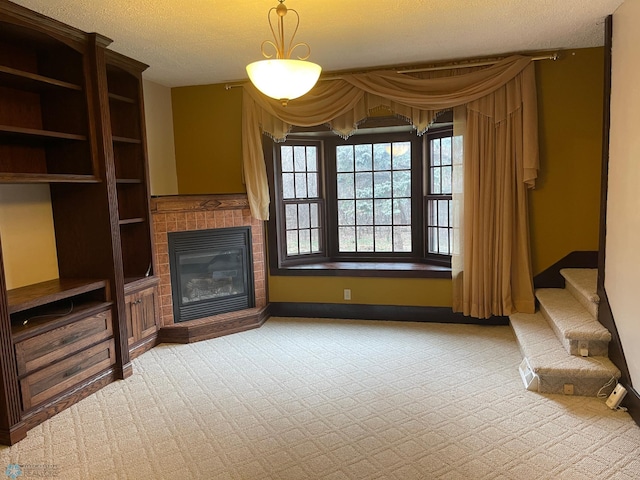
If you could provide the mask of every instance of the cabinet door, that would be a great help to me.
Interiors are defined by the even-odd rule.
[[[137,339],[135,316],[137,294],[130,294],[125,297],[125,305],[126,317],[127,331],[128,345],[131,346]]]
[[[157,308],[156,310],[157,294],[156,287],[152,287],[133,293],[126,296],[126,312],[127,320],[128,342],[129,346],[154,334],[157,330],[156,316]]]
[[[138,293],[138,312],[139,338],[141,339],[153,334],[157,331],[156,314],[156,305],[157,299],[155,286],[153,287]]]

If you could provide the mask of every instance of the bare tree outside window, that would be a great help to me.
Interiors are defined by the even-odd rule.
[[[336,171],[338,218],[338,249],[340,253],[353,252],[412,252],[411,231],[411,142],[393,142],[352,145],[340,145],[336,147]]]

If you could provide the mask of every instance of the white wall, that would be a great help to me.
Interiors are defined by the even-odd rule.
[[[145,119],[146,123],[151,195],[169,195],[178,193],[178,186],[176,169],[171,92],[170,88],[161,85],[144,79],[143,89],[144,89]]]
[[[611,131],[607,216],[605,286],[630,372],[632,383],[637,391],[640,386],[640,188],[640,66],[638,54],[640,39],[640,0],[626,0],[613,15],[613,27],[611,121]]]

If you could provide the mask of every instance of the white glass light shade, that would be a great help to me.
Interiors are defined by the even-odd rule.
[[[250,63],[246,68],[249,78],[256,88],[269,97],[280,100],[285,104],[289,100],[297,98],[305,94],[316,84],[321,72],[321,66],[308,61],[287,59],[268,59]]]

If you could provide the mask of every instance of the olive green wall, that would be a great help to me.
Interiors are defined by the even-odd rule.
[[[601,147],[603,48],[567,51],[559,61],[541,61],[536,63],[539,101],[541,170],[537,187],[530,195],[530,208],[533,270],[537,274],[573,250],[598,250],[599,191]],[[178,180],[180,194],[245,192],[241,182],[241,89],[225,90],[224,85],[207,85],[172,89]],[[340,277],[269,277],[269,299],[273,302],[305,302],[429,306],[451,306],[451,281],[438,279],[399,279]],[[343,301],[344,288],[352,289],[352,301]]]
[[[541,61],[536,63],[538,92],[540,149],[540,173],[536,188],[530,195],[530,210],[533,270],[538,273],[569,253],[576,250],[598,250],[598,240],[601,168],[604,48],[593,48],[565,52],[560,61]]]
[[[172,88],[172,95],[177,179],[179,194],[222,194],[247,192],[242,181],[241,156],[241,112],[242,88],[235,88],[226,90],[224,85],[208,85],[203,86]]]

